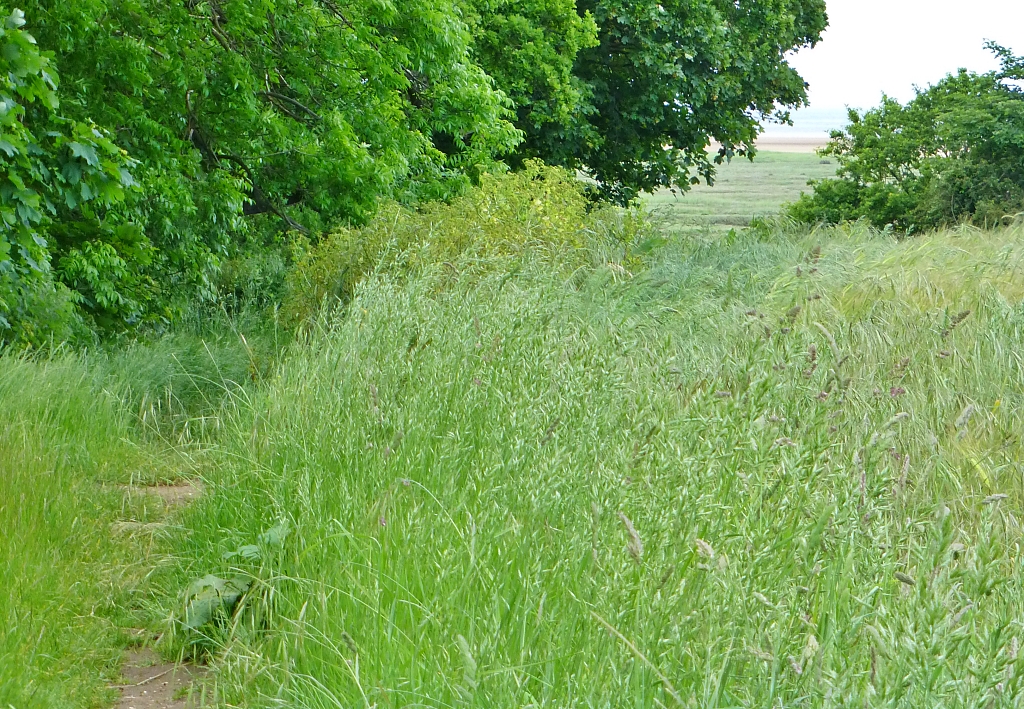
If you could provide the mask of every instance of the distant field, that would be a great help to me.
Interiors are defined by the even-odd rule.
[[[802,191],[808,191],[807,180],[825,178],[834,175],[837,165],[833,159],[826,163],[813,152],[759,152],[753,162],[741,158],[720,167],[715,186],[699,185],[684,195],[674,195],[668,190],[659,191],[648,198],[647,205],[669,231],[676,231],[711,228],[716,230],[747,226],[754,216],[776,213],[783,204],[797,199]]]

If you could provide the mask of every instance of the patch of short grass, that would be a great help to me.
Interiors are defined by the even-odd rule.
[[[719,168],[715,184],[711,186],[704,184],[696,185],[686,194],[674,194],[668,190],[660,190],[646,199],[645,205],[653,214],[666,231],[688,233],[707,231],[714,233],[747,227],[755,216],[768,216],[778,213],[783,204],[796,200],[802,192],[809,191],[808,180],[834,177],[837,166],[832,159],[824,159],[813,153],[795,153],[759,151],[753,161],[737,158]]]

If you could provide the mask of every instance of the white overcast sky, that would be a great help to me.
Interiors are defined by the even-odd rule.
[[[799,52],[792,59],[792,63],[810,85],[811,108],[796,116],[796,127],[789,129],[772,128],[769,132],[809,133],[828,130],[823,123],[840,121],[845,105],[863,109],[877,105],[883,92],[903,101],[912,98],[914,85],[925,86],[962,67],[977,71],[994,69],[997,64],[982,46],[989,38],[1024,55],[1024,0],[828,0],[829,27],[817,47]]]

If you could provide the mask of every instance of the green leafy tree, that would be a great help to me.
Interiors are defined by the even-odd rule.
[[[884,96],[880,106],[862,114],[850,110],[847,128],[834,132],[823,154],[837,157],[840,166],[838,177],[814,183],[814,191],[791,206],[790,213],[796,220],[812,223],[866,219],[876,226],[910,233],[965,221],[994,225],[1008,215],[1024,212],[1024,93],[1017,82],[1024,80],[1024,59],[997,45],[989,44],[1003,64],[999,71],[978,74],[962,70],[923,90],[906,105]]]
[[[330,0],[78,0],[58,3],[32,0],[24,4],[42,46],[54,52],[53,63],[63,76],[62,111],[71,119],[104,127],[138,164],[132,171],[138,184],[108,219],[123,227],[117,239],[102,239],[130,262],[137,275],[136,309],[109,308],[111,294],[89,285],[95,270],[103,271],[111,249],[97,250],[97,224],[66,223],[54,231],[69,253],[56,267],[67,286],[84,294],[94,310],[93,321],[111,326],[171,318],[183,299],[212,292],[217,268],[243,242],[282,228],[303,231],[368,219],[381,199],[417,200],[456,195],[478,173],[492,168],[519,140],[508,101],[469,55],[470,34],[456,7],[447,1],[410,0],[401,4],[363,0],[343,4]]]
[[[514,3],[495,0],[468,0],[476,27],[474,53],[515,103],[525,140],[516,153],[518,158],[538,157],[550,163],[587,171],[600,182],[602,196],[621,202],[632,200],[640,191],[666,186],[686,188],[699,177],[712,181],[716,163],[751,152],[763,120],[787,120],[787,109],[806,103],[806,84],[786,60],[792,50],[817,43],[827,23],[824,0],[528,0]],[[709,158],[707,150],[713,138],[723,145],[718,154]]]
[[[64,336],[75,315],[74,306],[92,297],[97,304],[113,310],[131,307],[124,292],[133,278],[132,268],[112,241],[132,241],[132,236],[106,218],[108,210],[124,201],[126,189],[135,184],[128,170],[132,163],[105,133],[89,122],[70,120],[59,115],[58,78],[49,56],[40,51],[33,36],[24,30],[25,16],[19,9],[5,15],[0,28],[0,280],[0,342],[20,341],[30,345],[51,336]],[[87,225],[116,239],[86,239],[75,245],[55,243],[55,235],[72,224]],[[72,292],[55,281],[53,255],[58,259],[57,269],[77,281],[79,288]],[[136,262],[145,259],[143,253],[130,254]]]
[[[576,0],[481,0],[468,6],[467,15],[473,38],[473,54],[505,93],[512,98],[516,108],[516,125],[529,136],[558,134],[567,139],[571,128],[586,120],[586,115],[593,111],[590,88],[585,81],[574,73],[577,58],[581,51],[598,45],[598,27],[591,13],[577,11]],[[518,167],[523,167],[528,159],[546,157],[528,143],[521,146],[510,159]]]

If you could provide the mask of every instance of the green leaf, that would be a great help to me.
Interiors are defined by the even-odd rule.
[[[95,148],[92,146],[83,144],[77,141],[73,141],[67,144],[73,156],[85,160],[90,166],[99,166],[99,158]]]
[[[247,561],[258,561],[261,557],[261,553],[260,548],[256,545],[242,545],[238,550],[225,552],[223,557],[226,561],[234,558],[239,557]]]
[[[22,27],[26,24],[25,15],[23,11],[19,9],[14,9],[6,19],[5,24],[6,28],[12,30],[20,29]]]
[[[278,524],[259,535],[259,542],[266,545],[279,548],[283,547],[285,541],[290,533],[290,523],[286,520],[282,520]]]
[[[182,625],[187,630],[195,630],[215,619],[219,614],[230,615],[241,598],[251,585],[251,581],[240,577],[225,579],[212,575],[208,575],[192,582],[188,589],[188,599],[186,603]]]

